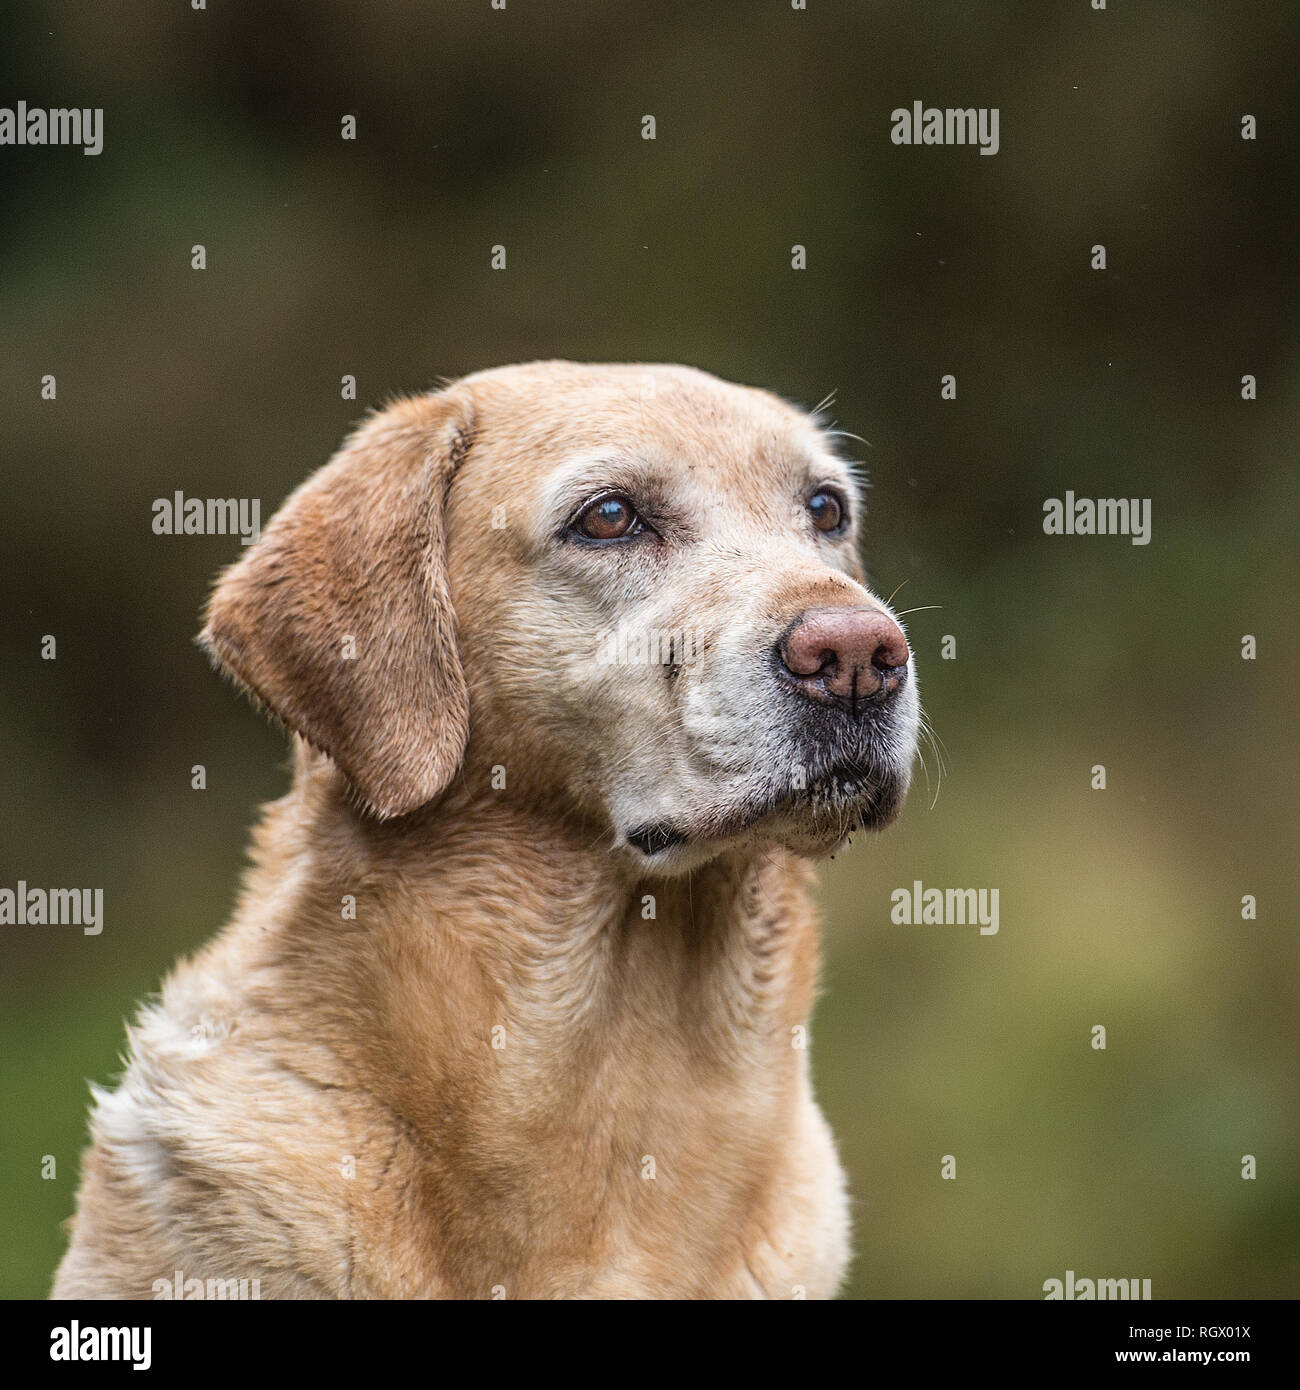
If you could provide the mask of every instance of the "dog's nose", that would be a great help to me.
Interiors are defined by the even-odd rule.
[[[886,613],[872,607],[827,607],[807,610],[791,625],[777,646],[785,672],[805,695],[857,713],[870,701],[882,704],[900,688],[906,678],[909,649],[902,630]]]

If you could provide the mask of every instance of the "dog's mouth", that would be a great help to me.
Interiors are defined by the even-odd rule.
[[[799,780],[770,794],[751,807],[741,809],[737,832],[755,828],[766,822],[793,832],[796,837],[820,844],[830,834],[835,843],[852,831],[881,829],[895,819],[905,799],[909,779],[892,767],[847,763],[832,767],[801,784]]]
[[[674,849],[718,843],[739,838],[762,838],[765,831],[773,841],[785,843],[806,853],[825,852],[855,831],[882,829],[896,818],[906,796],[909,778],[892,767],[862,766],[846,762],[809,778],[796,777],[780,787],[766,789],[761,795],[725,806],[713,806],[687,820],[662,819],[641,823],[625,834],[628,843],[648,859],[663,859]]]
[[[668,821],[658,821],[641,825],[628,832],[627,837],[628,843],[648,857],[653,858],[674,847],[688,843],[691,838],[689,833]]]

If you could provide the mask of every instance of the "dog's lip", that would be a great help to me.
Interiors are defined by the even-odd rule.
[[[897,779],[894,770],[881,766],[844,765],[836,766],[809,778],[808,785],[802,788],[790,787],[775,796],[755,819],[768,815],[781,814],[812,823],[822,814],[858,808],[869,814],[874,813],[881,795],[889,791]]]
[[[816,830],[821,818],[829,814],[839,815],[851,808],[861,812],[853,824],[865,827],[884,823],[889,817],[880,816],[882,795],[895,808],[898,777],[895,769],[873,761],[865,764],[846,760],[827,767],[810,777],[807,787],[787,787],[751,802],[718,806],[691,821],[662,819],[640,823],[625,833],[626,842],[649,859],[657,858],[686,844],[715,843],[746,833],[769,818],[781,816],[804,823],[810,831]],[[831,799],[817,803],[817,793],[831,792]]]
[[[647,857],[653,858],[673,848],[688,842],[691,836],[672,821],[662,820],[641,824],[628,831],[626,837],[629,843]]]

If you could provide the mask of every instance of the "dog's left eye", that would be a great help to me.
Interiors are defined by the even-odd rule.
[[[817,530],[827,534],[841,530],[847,518],[847,507],[835,491],[823,488],[812,494],[807,501],[807,509]]]
[[[646,528],[630,500],[620,494],[608,494],[589,503],[578,515],[571,524],[571,530],[586,539],[602,541],[615,540],[637,534]]]

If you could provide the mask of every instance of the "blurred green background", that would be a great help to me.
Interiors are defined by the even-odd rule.
[[[926,705],[947,752],[941,784],[933,750],[900,824],[826,865],[827,970],[813,1048],[820,1092],[852,1177],[857,1251],[849,1295],[1037,1298],[1051,1276],[1151,1277],[1155,1297],[1298,1294],[1296,850],[1297,186],[1295,89],[1300,23],[1292,0],[1257,3],[900,3],[564,3],[299,0],[269,8],[211,0],[208,6],[31,4],[7,13],[0,104],[103,106],[105,151],[0,148],[0,421],[4,606],[0,637],[0,884],[103,885],[106,930],[1,927],[0,1295],[44,1296],[60,1253],[86,1127],[87,1083],[116,1073],[125,1015],[230,912],[254,808],[285,788],[284,741],[212,674],[191,641],[211,575],[240,552],[235,540],[152,534],[154,497],[260,496],[264,515],[329,454],[367,403],[479,367],[539,357],[686,361],[812,405],[830,390],[872,476],[867,556],[877,588],[907,610]],[[1001,153],[892,145],[889,111],[914,102],[1001,109]],[[1153,543],[1043,536],[1042,501],[1070,489],[1080,496],[1152,498]],[[912,883],[999,888],[1002,930],[892,925],[889,892]],[[940,400],[941,374],[958,376],[958,400]],[[340,400],[342,374],[356,374],[359,401]]]

